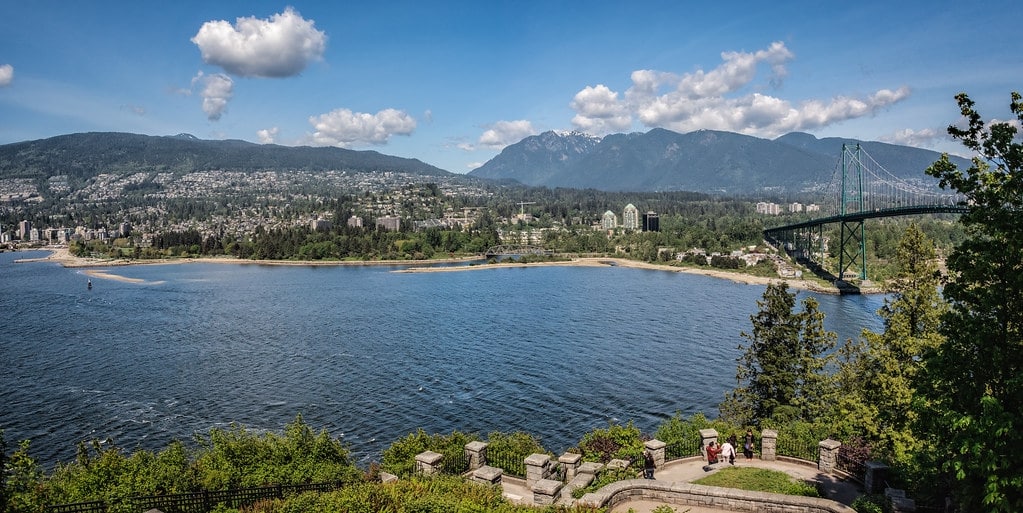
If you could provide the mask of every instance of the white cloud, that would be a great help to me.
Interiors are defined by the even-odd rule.
[[[571,121],[576,128],[599,135],[611,132],[629,130],[634,118],[649,128],[660,127],[682,132],[704,129],[724,130],[771,138],[793,131],[819,128],[843,121],[871,115],[908,97],[911,91],[905,87],[894,90],[884,89],[863,98],[839,96],[827,101],[812,99],[794,105],[790,101],[760,92],[766,86],[777,87],[787,75],[786,63],[796,58],[781,42],[774,42],[766,49],[750,53],[740,52],[722,52],[722,65],[708,72],[701,70],[681,75],[655,70],[638,70],[631,73],[632,86],[622,95],[602,85],[588,86],[576,94],[570,106],[578,113]],[[756,83],[758,71],[763,63],[771,69],[765,84]],[[745,88],[752,88],[753,92],[742,94]]]
[[[191,41],[199,47],[205,63],[222,67],[229,74],[245,77],[287,77],[300,73],[310,61],[321,59],[326,47],[327,35],[323,32],[315,29],[314,21],[305,19],[289,6],[283,13],[275,14],[267,21],[251,17],[238,17],[234,26],[223,20],[205,22]]]
[[[273,127],[268,129],[262,129],[257,131],[257,135],[258,139],[261,144],[272,144],[274,143],[279,132],[279,127]]]
[[[484,162],[480,162],[476,161],[478,162],[471,162],[467,164],[466,163],[466,168],[470,170],[473,170],[483,166]]]
[[[132,113],[138,116],[145,116],[147,110],[143,106],[128,104],[124,104],[126,105],[121,105],[121,110],[127,111]]]
[[[499,149],[519,141],[524,138],[535,133],[531,123],[526,120],[518,120],[514,121],[499,121],[491,125],[479,138],[479,144],[486,147]]]
[[[14,69],[12,65],[8,64],[0,65],[0,87],[4,87],[10,85],[13,80],[14,73]]]
[[[210,121],[218,121],[226,110],[227,105],[233,94],[234,81],[228,76],[220,73],[207,75],[200,71],[192,81],[193,88],[198,83],[202,88],[199,94],[203,97],[202,108]]]
[[[572,120],[574,126],[586,132],[601,135],[613,132],[626,130],[632,125],[632,119],[626,104],[618,100],[618,93],[612,91],[602,83],[594,87],[588,86],[575,95],[570,105],[577,113]]]
[[[375,114],[353,112],[348,109],[337,109],[328,113],[310,117],[309,121],[316,130],[312,136],[313,143],[318,145],[346,147],[359,144],[386,144],[392,135],[409,135],[416,129],[416,120],[404,112],[394,109],[385,109]]]

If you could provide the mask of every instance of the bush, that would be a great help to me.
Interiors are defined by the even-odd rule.
[[[396,441],[383,451],[381,467],[385,471],[403,477],[414,475],[416,470],[415,463],[415,456],[425,451],[432,451],[444,455],[444,460],[448,462],[462,461],[464,457],[464,447],[467,443],[481,439],[478,435],[453,431],[450,435],[428,434],[422,429]]]
[[[851,506],[857,513],[885,513],[885,502],[883,497],[878,495],[860,495],[852,502]]]
[[[610,423],[607,428],[597,428],[585,434],[579,445],[584,461],[590,461],[606,463],[613,459],[623,459],[631,462],[641,459],[644,448],[643,438],[638,428],[637,429],[631,421],[625,425]]]

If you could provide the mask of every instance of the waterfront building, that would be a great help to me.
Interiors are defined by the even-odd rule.
[[[600,225],[601,229],[606,230],[612,230],[617,227],[618,223],[617,216],[613,211],[608,210],[602,216]]]
[[[31,228],[31,222],[26,220],[19,222],[18,227],[18,235],[20,239],[25,240],[29,237],[29,235]]]
[[[640,217],[638,209],[631,203],[624,208],[622,222],[623,229],[632,230],[636,230],[640,229]]]
[[[644,213],[642,217],[642,230],[645,232],[659,232],[659,215],[653,211],[649,211]]]

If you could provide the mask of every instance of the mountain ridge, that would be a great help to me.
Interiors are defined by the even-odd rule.
[[[885,143],[841,138],[818,138],[809,133],[795,132],[770,140],[731,132],[700,130],[683,134],[660,128],[643,133],[611,134],[599,139],[577,132],[568,134],[551,131],[528,137],[506,148],[498,155],[468,175],[483,178],[513,180],[532,186],[587,188],[609,191],[659,191],[682,190],[700,192],[742,194],[768,189],[796,192],[817,186],[829,180],[841,156],[842,144],[857,144],[895,177],[934,186],[936,182],[922,172],[942,155],[934,151]],[[953,157],[958,166],[969,166],[969,160]]]
[[[156,136],[118,132],[87,132],[61,135],[48,138],[0,145],[0,176],[9,177],[47,176],[65,174],[85,179],[101,172],[127,172],[145,170],[174,171],[231,170],[256,171],[270,169],[393,171],[425,175],[451,175],[451,173],[416,159],[391,156],[370,150],[361,151],[332,147],[263,145],[240,140],[204,140],[188,134]]]

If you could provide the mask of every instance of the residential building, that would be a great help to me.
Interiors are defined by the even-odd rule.
[[[613,211],[608,210],[602,215],[600,227],[604,230],[611,230],[617,227],[618,223],[617,216]]]
[[[622,222],[623,229],[632,230],[636,230],[640,229],[640,217],[638,209],[631,203],[624,208]]]
[[[384,216],[376,219],[376,227],[384,229],[390,231],[396,231],[400,230],[401,222],[401,218],[396,216]]]
[[[653,211],[649,211],[644,213],[642,217],[642,230],[645,232],[659,232],[659,215]]]

